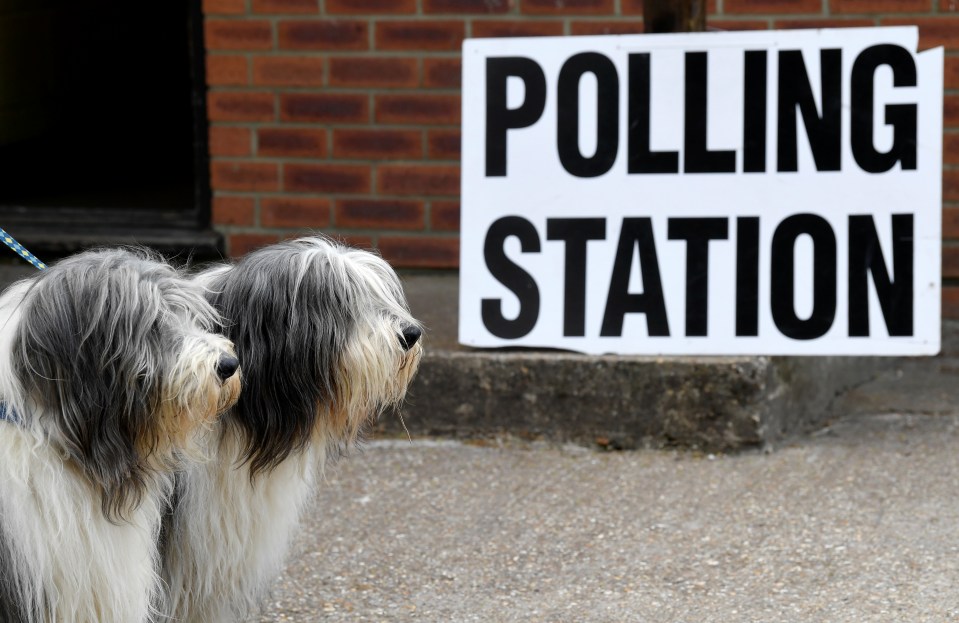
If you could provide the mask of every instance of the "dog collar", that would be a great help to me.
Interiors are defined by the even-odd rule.
[[[17,411],[3,402],[0,402],[0,421],[6,421],[19,426],[23,421]]]

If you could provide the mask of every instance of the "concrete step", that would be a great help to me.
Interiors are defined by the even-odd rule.
[[[404,423],[410,434],[468,437],[508,434],[621,448],[679,446],[715,452],[776,445],[796,435],[822,427],[848,413],[921,412],[952,412],[952,395],[959,393],[956,368],[947,357],[914,359],[853,357],[657,357],[589,356],[563,352],[510,349],[473,350],[457,344],[458,277],[455,273],[404,273],[404,282],[413,314],[427,326],[426,353],[403,413],[403,418],[382,417],[377,427],[384,434],[402,434]],[[947,324],[944,351],[955,354],[956,327]]]

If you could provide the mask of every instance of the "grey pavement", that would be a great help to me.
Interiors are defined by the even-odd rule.
[[[335,465],[296,541],[288,567],[276,583],[261,621],[614,622],[830,622],[942,622],[959,620],[959,420],[957,416],[862,415],[847,418],[831,428],[773,451],[714,456],[684,451],[647,450],[615,452],[502,439],[475,444],[435,440],[378,440]]]

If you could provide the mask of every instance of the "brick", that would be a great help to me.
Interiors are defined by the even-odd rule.
[[[209,153],[214,156],[230,156],[239,157],[252,155],[252,134],[249,128],[226,126],[210,126],[209,131]]]
[[[413,58],[378,57],[342,57],[330,59],[330,86],[361,87],[416,87],[419,83],[419,72],[417,59]]]
[[[325,130],[319,129],[297,128],[260,128],[257,133],[257,155],[268,157],[293,157],[322,158],[326,156],[327,135]]]
[[[910,12],[929,12],[932,7],[932,0],[830,0],[829,5],[832,13],[844,14],[855,13],[872,13],[876,14]]]
[[[726,19],[720,20],[709,20],[708,24],[710,29],[714,29],[720,31],[741,31],[764,30],[768,29],[769,25],[767,21],[750,19]]]
[[[428,157],[435,160],[459,160],[461,153],[461,132],[457,129],[430,129],[427,137]]]
[[[621,11],[622,15],[631,16],[643,16],[644,0],[621,0]],[[713,15],[717,13],[718,9],[716,0],[708,0],[706,4],[707,15]],[[713,25],[710,19],[706,26],[711,29]]]
[[[643,15],[643,6],[644,0],[620,0],[620,11],[623,15],[627,15],[631,17],[638,17]],[[715,15],[719,10],[716,0],[706,0],[706,16]],[[712,19],[706,21],[706,28],[713,31],[714,25]]]
[[[365,21],[332,19],[320,20],[308,20],[298,19],[281,21],[278,26],[278,41],[280,49],[293,50],[303,50],[358,51],[369,49],[368,25]]]
[[[381,50],[410,50],[439,51],[460,50],[465,34],[465,25],[463,21],[381,21],[376,24],[374,48]]]
[[[510,12],[517,5],[517,0],[423,0],[423,12],[427,14],[498,14]]]
[[[564,34],[564,27],[562,21],[517,21],[513,20],[507,21],[495,21],[479,20],[472,23],[471,36],[478,38],[516,37],[545,36],[559,36]]]
[[[943,186],[942,193],[944,201],[959,201],[959,170],[951,169],[943,170]]]
[[[208,50],[265,50],[272,49],[273,43],[272,28],[270,22],[263,20],[219,20],[207,19],[204,24],[205,34],[205,45]]]
[[[461,88],[462,66],[461,58],[425,58],[423,62],[423,86],[430,88]]]
[[[277,165],[270,163],[259,162],[214,160],[211,165],[211,185],[216,190],[247,191],[274,191],[279,189],[279,181]]]
[[[253,58],[253,81],[256,86],[322,86],[324,79],[324,62],[322,58],[312,57],[263,56]]]
[[[364,235],[350,234],[339,232],[331,234],[333,238],[341,243],[356,249],[366,250],[371,252],[378,253],[375,248],[372,236]]]
[[[284,168],[284,189],[293,192],[334,193],[356,194],[370,192],[372,185],[370,167],[361,165],[329,164],[287,164]]]
[[[336,209],[336,223],[338,227],[365,229],[388,229],[421,230],[424,225],[424,218],[425,210],[422,201],[404,200],[349,199],[338,201]]]
[[[406,95],[387,94],[376,96],[375,101],[375,120],[380,123],[417,124],[435,125],[444,124],[459,124],[461,115],[461,100],[459,95],[415,94]]]
[[[876,26],[875,20],[863,18],[823,18],[805,18],[795,19],[775,20],[774,25],[774,29],[813,29],[836,28],[869,27]]]
[[[959,207],[953,207],[944,207],[942,213],[942,237],[946,240],[959,240]]]
[[[622,4],[622,11],[623,15],[643,15],[643,0],[619,0]],[[715,15],[719,10],[716,0],[706,0],[706,15]],[[706,27],[711,30],[712,28],[712,19],[706,23]]]
[[[370,116],[369,103],[369,96],[361,94],[311,93],[285,93],[280,95],[280,119],[284,121],[330,123],[360,123],[367,122]]]
[[[253,13],[264,14],[315,14],[319,12],[319,0],[252,0],[252,7]]]
[[[212,202],[212,223],[219,225],[231,225],[250,226],[254,224],[255,200],[250,197],[224,196],[215,196]]]
[[[392,265],[398,267],[423,268],[456,268],[459,263],[459,238],[438,238],[401,236],[384,236],[379,239],[378,247],[384,258]]]
[[[430,226],[432,230],[439,231],[458,231],[460,228],[460,214],[461,210],[459,201],[432,201],[430,208]]]
[[[419,130],[361,129],[336,129],[333,135],[333,155],[337,158],[401,159],[414,159],[421,158],[423,154],[422,135]]]
[[[521,12],[525,14],[532,14],[541,15],[545,14],[566,16],[572,14],[610,15],[614,13],[614,0],[523,0],[521,6]]]
[[[222,55],[209,55],[206,59],[206,84],[216,86],[242,86],[248,84],[248,62],[244,56]]]
[[[203,0],[202,5],[202,10],[205,15],[236,15],[246,13],[246,0]]]
[[[640,20],[604,20],[602,21],[574,21],[571,25],[571,34],[576,35],[596,35],[619,34],[642,34],[644,31],[644,23]]]
[[[944,87],[947,89],[959,89],[959,56],[946,55],[944,59]]]
[[[356,15],[365,14],[416,14],[416,0],[326,0],[325,6],[328,14]]]
[[[460,189],[460,170],[458,166],[440,165],[384,165],[379,167],[377,173],[378,191],[385,194],[406,195],[442,196],[458,196]]]
[[[942,246],[942,278],[952,278],[959,277],[959,247],[948,244]]]
[[[319,198],[287,197],[271,197],[261,199],[261,225],[265,227],[311,227],[315,228],[326,227],[330,224],[331,207],[329,199]]]
[[[950,164],[959,164],[959,133],[951,132],[945,132],[943,138],[943,158],[945,163]]]
[[[211,121],[269,121],[274,119],[274,94],[267,92],[228,92],[217,91],[208,93],[208,116]]]
[[[945,94],[943,101],[943,119],[944,127],[949,128],[959,127],[959,95],[955,95]]]
[[[881,25],[919,25],[920,36],[919,49],[926,49],[941,46],[951,50],[959,49],[959,17],[948,16],[935,18],[911,18],[881,19]]]
[[[230,257],[237,258],[242,256],[256,249],[280,242],[280,238],[278,235],[266,234],[239,233],[230,235],[227,239],[227,252]]]
[[[783,14],[820,14],[822,10],[822,0],[724,0],[724,12],[728,14],[737,14],[741,13],[778,15]]]
[[[959,287],[955,286],[944,286],[942,293],[942,316],[946,319],[955,319],[959,318]]]

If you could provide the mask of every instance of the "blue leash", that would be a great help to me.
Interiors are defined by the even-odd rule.
[[[0,228],[0,236],[5,244],[19,255],[26,261],[38,269],[42,270],[46,268],[46,265],[25,248],[4,230]]]

